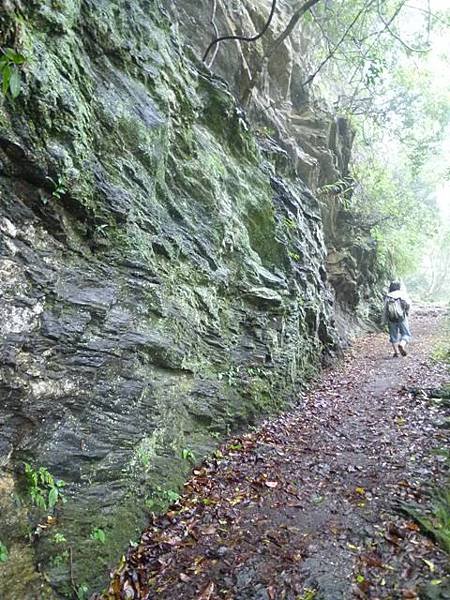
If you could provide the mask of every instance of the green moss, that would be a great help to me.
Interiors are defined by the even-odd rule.
[[[110,273],[118,292],[118,307],[131,312],[136,330],[149,331],[169,341],[165,365],[151,343],[109,353],[119,359],[101,375],[115,381],[126,364],[126,377],[143,383],[151,411],[128,447],[112,448],[105,459],[89,458],[77,482],[69,488],[69,501],[58,513],[58,525],[43,533],[37,545],[37,556],[27,547],[24,562],[39,562],[59,594],[72,596],[70,565],[77,586],[86,584],[91,592],[102,587],[109,569],[146,524],[148,508],[163,510],[182,486],[191,466],[181,456],[182,448],[190,448],[200,459],[213,449],[219,437],[255,422],[262,415],[278,411],[288,400],[297,380],[310,377],[321,348],[312,327],[308,329],[300,288],[316,299],[307,309],[313,317],[319,312],[321,299],[313,284],[295,279],[287,249],[297,231],[287,219],[281,229],[269,179],[273,167],[263,162],[254,138],[229,91],[219,81],[208,79],[183,58],[168,21],[156,9],[145,13],[136,2],[131,12],[120,2],[45,1],[39,10],[30,2],[23,13],[23,36],[31,56],[26,88],[14,115],[5,115],[7,132],[25,132],[23,142],[39,169],[39,177],[50,176],[65,187],[59,199],[48,185],[50,222],[46,238],[52,238],[54,221],[60,225],[57,258],[67,272],[83,270],[94,280],[97,273]],[[250,306],[244,290],[259,285],[269,269],[281,271],[291,287],[278,306]],[[53,291],[48,294],[46,306],[56,317],[77,309],[66,305]],[[93,314],[85,339],[93,339],[103,324],[104,315]],[[101,550],[90,534],[94,528],[102,528],[108,540]],[[125,261],[141,264],[142,279],[126,270]],[[57,530],[67,541],[58,545],[53,538]],[[125,411],[118,396],[111,399]],[[68,240],[63,249],[59,239]]]
[[[285,267],[287,263],[287,255],[286,248],[277,240],[273,206],[267,202],[267,196],[265,196],[266,203],[261,202],[259,205],[256,203],[248,209],[246,223],[249,234],[250,244],[252,248],[261,258],[265,266],[269,268],[274,267]]]
[[[254,136],[251,132],[242,112],[237,106],[233,97],[221,82],[217,81],[213,81],[202,77],[199,81],[199,94],[203,97],[204,103],[203,110],[201,116],[202,120],[215,134],[220,139],[225,141],[233,154],[239,157],[240,162],[244,159],[254,162],[259,159],[259,151]]]

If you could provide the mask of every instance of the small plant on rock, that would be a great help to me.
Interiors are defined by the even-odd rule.
[[[67,540],[64,535],[58,532],[54,534],[53,540],[55,544],[62,544],[66,542],[67,542]]]
[[[66,565],[70,558],[70,554],[69,550],[65,550],[55,555],[50,558],[50,565],[55,568],[61,567],[62,565]]]
[[[67,193],[67,180],[65,176],[59,175],[56,181],[49,176],[46,177],[47,180],[49,180],[53,187],[52,193],[52,197],[59,200],[63,196]]]
[[[26,60],[23,55],[10,48],[0,48],[0,73],[3,96],[10,96],[13,100],[18,97],[21,91],[21,81],[20,68]]]
[[[106,535],[103,529],[99,528],[94,528],[91,532],[90,537],[92,540],[97,541],[103,544],[106,542]]]
[[[87,600],[88,596],[88,588],[86,585],[82,584],[73,589],[75,590],[74,591],[76,600]]]
[[[193,451],[187,448],[183,448],[181,452],[181,456],[183,460],[190,462],[195,465],[196,459],[195,455]]]
[[[158,512],[164,510],[167,506],[172,504],[176,502],[180,499],[180,495],[175,491],[170,489],[166,490],[163,489],[157,485],[151,496],[146,499],[145,504],[147,508],[152,511]]]
[[[0,563],[6,562],[8,560],[9,556],[9,554],[6,546],[0,541]]]
[[[314,600],[316,597],[316,591],[308,588],[302,596],[298,596],[296,600]]]
[[[55,480],[46,468],[41,466],[37,469],[33,469],[30,464],[24,463],[27,488],[28,495],[31,497],[32,504],[45,510],[54,508],[59,501],[64,502],[64,496],[61,489],[65,486],[64,480]]]

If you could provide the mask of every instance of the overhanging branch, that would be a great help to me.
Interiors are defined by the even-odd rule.
[[[402,46],[406,48],[408,51],[416,53],[427,53],[429,50],[429,48],[413,48],[408,45],[391,27],[392,19],[387,23],[381,13],[380,7],[378,2],[377,12],[380,19],[385,26],[385,30],[389,32],[390,35],[400,42]],[[399,6],[397,11],[394,14],[394,19],[406,3],[403,1]]]
[[[374,0],[371,0],[360,9],[343,34],[340,39],[324,60],[320,64],[314,72],[304,81],[302,85],[305,86],[312,82],[317,75],[320,71],[325,65],[334,55],[345,40],[349,33],[363,13],[374,3]]]
[[[232,35],[222,36],[217,38],[212,41],[205,52],[202,60],[205,62],[208,55],[212,48],[221,42],[227,40],[235,40],[247,42],[252,42],[256,41],[263,36],[269,27],[272,21],[275,12],[277,0],[272,0],[272,4],[270,13],[268,19],[263,28],[259,33],[254,36],[247,37],[249,36]]]
[[[281,34],[276,38],[272,44],[263,55],[250,81],[247,86],[243,91],[241,99],[244,105],[245,105],[250,97],[252,91],[258,80],[265,61],[266,61],[270,58],[283,42],[292,32],[303,15],[311,9],[316,4],[321,0],[306,0],[296,11],[292,16],[288,24]]]

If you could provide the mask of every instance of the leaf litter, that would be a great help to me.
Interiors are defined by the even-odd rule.
[[[435,450],[448,443],[448,429],[437,427],[437,410],[420,390],[435,389],[448,380],[447,368],[429,358],[440,324],[437,317],[419,313],[414,322],[415,340],[406,359],[391,359],[385,334],[371,334],[357,341],[339,365],[326,373],[308,394],[302,394],[298,406],[276,418],[266,421],[255,431],[231,438],[191,473],[180,498],[165,515],[153,516],[138,545],[131,547],[118,567],[112,572],[109,587],[98,599],[299,600],[304,598],[334,600],[345,599],[450,598],[448,558],[406,513],[399,510],[404,504],[427,505],[430,485],[446,479],[446,466]]]

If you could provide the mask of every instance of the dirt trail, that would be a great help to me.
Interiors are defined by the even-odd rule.
[[[357,342],[340,367],[326,373],[314,390],[302,399],[295,410],[262,425],[257,431],[229,442],[211,459],[195,470],[181,501],[166,516],[158,518],[144,534],[139,545],[128,552],[127,559],[113,581],[108,598],[124,598],[262,600],[337,600],[351,598],[450,598],[445,555],[419,531],[415,523],[394,509],[400,501],[426,502],[424,486],[445,477],[445,461],[432,450],[448,443],[448,430],[436,425],[442,416],[428,399],[407,391],[413,388],[434,388],[449,379],[445,367],[430,360],[430,353],[442,326],[443,317],[418,314],[412,322],[414,341],[406,358],[392,358],[385,334],[371,335]]]

